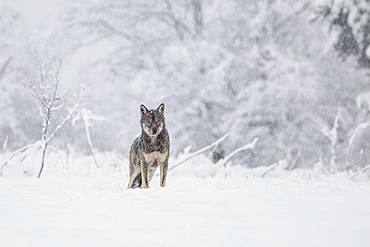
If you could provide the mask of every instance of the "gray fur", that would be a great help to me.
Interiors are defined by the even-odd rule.
[[[140,106],[141,123],[141,135],[135,139],[130,149],[129,160],[130,160],[129,169],[129,179],[128,188],[134,188],[138,187],[145,188],[149,188],[149,183],[151,180],[157,167],[160,166],[160,186],[163,187],[166,185],[166,180],[168,167],[169,149],[170,145],[169,136],[165,125],[164,110],[164,104],[162,103],[156,110],[149,110],[143,105]]]

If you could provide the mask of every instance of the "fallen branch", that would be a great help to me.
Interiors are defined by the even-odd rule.
[[[280,165],[280,163],[275,163],[275,164],[269,167],[261,176],[263,178],[270,172],[272,171]]]
[[[229,133],[226,134],[214,142],[209,145],[198,150],[192,153],[191,153],[186,157],[169,168],[169,172],[170,171],[181,165],[192,158],[211,149],[219,144],[226,139],[229,135]]]
[[[39,144],[39,141],[38,141],[32,144],[28,145],[27,145],[23,147],[16,150],[8,156],[8,157],[2,164],[0,168],[0,176],[3,176],[3,171],[4,169],[12,159],[16,157],[17,155],[25,152],[30,148],[34,146]]]
[[[236,149],[233,151],[218,163],[222,164],[220,165],[226,166],[226,165],[231,159],[234,156],[240,152],[248,150],[253,150],[255,147],[258,140],[258,138],[254,138],[252,142],[250,143],[248,143],[241,147]]]
[[[357,173],[356,173],[349,178],[352,180],[358,176],[364,173],[368,170],[370,170],[370,164],[366,166]]]

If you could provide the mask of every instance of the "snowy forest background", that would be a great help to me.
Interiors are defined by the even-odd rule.
[[[85,164],[116,167],[126,169],[128,152],[131,142],[139,132],[139,103],[155,108],[163,101],[166,105],[166,122],[171,138],[171,156],[184,158],[205,147],[209,147],[202,160],[245,166],[251,168],[280,166],[284,169],[311,168],[319,164],[329,171],[343,171],[356,172],[367,167],[370,161],[370,0],[319,0],[315,1],[275,0],[191,0],[121,1],[103,0],[83,1],[61,0],[32,2],[16,0],[0,2],[0,141],[3,145],[0,154],[1,174],[5,176],[15,167],[25,175],[38,176],[44,150],[46,168],[59,167],[66,169],[78,164],[73,157],[86,157]],[[245,145],[259,139],[254,145]]]

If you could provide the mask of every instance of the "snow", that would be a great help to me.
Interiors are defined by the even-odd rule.
[[[342,60],[334,50],[350,47],[342,42],[340,29],[330,31],[329,24],[335,22],[344,5],[349,11],[348,21],[360,51],[364,49],[363,35],[370,13],[369,1],[329,0],[199,1],[128,1],[0,0],[0,48],[0,110],[2,118],[0,122],[0,190],[0,246],[243,246],[370,246],[370,99],[368,70],[359,69],[355,60],[365,54],[353,54],[352,59]],[[143,103],[153,109],[162,102],[166,104],[166,126],[171,136],[171,149],[168,187],[160,189],[157,175],[149,190],[126,190],[128,154],[136,133],[140,133],[139,105]],[[39,106],[45,106],[45,98],[61,98],[66,107],[47,115],[43,125],[49,125],[46,141],[50,142],[41,179],[36,179],[41,163]],[[72,118],[67,110],[77,97],[80,88],[86,89],[78,114]],[[332,5],[325,22],[318,19],[319,6]],[[51,87],[56,73],[54,65],[62,61],[59,87]],[[209,159],[216,150],[225,156],[215,164]],[[31,98],[37,91],[39,96],[39,105]],[[59,90],[48,97],[47,93],[54,88]],[[350,55],[351,49],[340,53]],[[256,146],[247,143],[257,140]],[[370,58],[370,46],[366,53]]]
[[[332,176],[321,179],[317,178],[309,180],[290,176],[283,178],[258,178],[253,176],[245,177],[240,176],[199,178],[194,176],[170,174],[167,188],[159,188],[158,176],[152,181],[150,189],[126,190],[127,176],[118,172],[110,174],[96,173],[89,176],[73,176],[49,175],[39,179],[27,177],[0,177],[0,224],[1,246],[236,246],[370,246],[370,182],[355,182],[340,176]]]

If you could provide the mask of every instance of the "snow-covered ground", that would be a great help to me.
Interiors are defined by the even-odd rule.
[[[354,182],[337,175],[325,178],[304,179],[293,176],[282,178],[265,178],[233,176],[227,178],[220,176],[204,178],[188,175],[170,174],[167,188],[159,188],[158,176],[152,181],[150,189],[126,190],[127,178],[120,173],[114,173],[109,175],[97,173],[89,176],[71,176],[49,175],[39,179],[27,177],[0,177],[0,246],[140,246],[305,246],[366,246],[370,246],[370,182]]]

